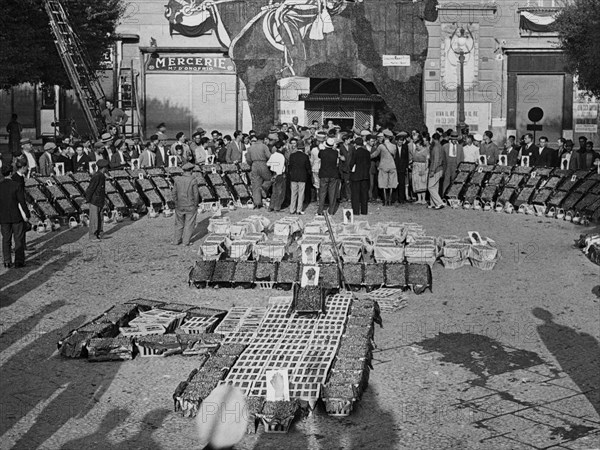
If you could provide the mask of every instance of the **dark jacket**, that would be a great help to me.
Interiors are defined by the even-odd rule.
[[[29,219],[30,215],[25,199],[24,189],[16,182],[9,178],[3,178],[0,182],[0,223],[4,224],[15,223],[19,223],[24,221],[21,213],[19,209],[19,204]]]
[[[101,171],[97,171],[91,178],[90,183],[86,191],[86,199],[87,203],[94,205],[100,208],[104,207],[105,201],[105,187],[106,179],[105,175]]]
[[[350,178],[351,181],[356,181],[369,180],[370,176],[370,164],[371,162],[370,153],[365,147],[359,146],[361,147],[356,147],[352,154],[349,162]]]
[[[73,172],[73,168],[71,159],[69,157],[62,154],[56,154],[55,161],[53,162],[58,163],[63,163],[64,167],[64,173]]]
[[[173,199],[177,210],[183,212],[192,212],[196,210],[200,201],[199,190],[197,181],[195,177],[192,177],[190,172],[185,172],[183,176],[174,177]]]
[[[118,169],[129,166],[127,162],[127,156],[125,152],[123,154],[123,160],[121,160],[121,156],[119,152],[117,150],[111,157],[110,164],[110,168],[113,169]]]
[[[556,151],[548,147],[546,147],[540,150],[538,147],[538,157],[537,155],[535,166],[542,167],[555,167],[555,156]]]
[[[298,150],[291,154],[289,159],[288,168],[289,177],[291,182],[310,182],[312,178],[311,166],[309,157],[302,150]]]
[[[16,172],[12,175],[11,179],[17,183],[22,189],[25,189],[25,177],[21,176]]]
[[[409,148],[407,143],[403,143],[405,144],[398,145],[398,151],[395,156],[395,160],[397,171],[398,173],[406,171],[408,167],[409,163]]]
[[[507,155],[507,165],[510,166],[514,166],[518,164],[518,156],[519,150],[518,146],[514,145],[513,145],[509,153],[508,149],[504,149],[501,154],[503,155]]]
[[[521,152],[521,157],[525,156],[529,156],[529,166],[532,167],[537,165],[537,160],[539,153],[539,149],[536,145],[532,143],[530,147],[528,149],[526,145],[523,145]]]
[[[77,160],[78,156],[77,154],[72,157],[72,162],[73,172],[87,172],[89,171],[89,167],[90,159],[88,155],[84,153],[83,153],[79,161]]]
[[[321,161],[321,166],[319,172],[319,178],[340,178],[340,174],[338,166],[338,153],[336,149],[330,148],[326,148],[319,151],[319,157]]]

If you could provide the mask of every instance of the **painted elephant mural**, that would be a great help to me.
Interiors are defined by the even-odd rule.
[[[424,123],[420,99],[423,67],[427,53],[428,35],[424,20],[433,21],[437,19],[437,0],[398,1],[392,0],[355,2],[340,0],[284,0],[280,2],[225,0],[170,0],[165,7],[165,17],[169,20],[171,31],[193,38],[213,28],[219,40],[236,64],[238,74],[246,86],[254,128],[267,129],[273,123],[275,86],[278,78],[293,76],[324,78],[359,78],[373,82],[392,110],[403,128],[423,127]],[[402,54],[411,56],[411,67],[383,67],[382,54]]]

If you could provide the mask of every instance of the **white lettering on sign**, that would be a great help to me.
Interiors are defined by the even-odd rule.
[[[175,57],[150,57],[147,66],[146,70],[150,72],[155,71],[184,72],[207,72],[209,71],[223,73],[235,73],[235,68],[231,59],[224,57],[203,57],[181,56]]]
[[[382,64],[384,67],[391,66],[400,66],[409,67],[411,64],[410,55],[382,55]]]

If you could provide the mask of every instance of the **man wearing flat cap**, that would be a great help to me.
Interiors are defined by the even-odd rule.
[[[85,194],[87,203],[89,204],[89,239],[101,240],[101,234],[103,230],[103,210],[106,199],[105,187],[106,175],[110,163],[106,159],[101,159],[96,162],[97,170],[92,176],[88,187]]]
[[[47,142],[44,146],[44,152],[41,156],[39,160],[39,172],[41,176],[52,176],[54,173],[54,166],[53,155],[57,146],[52,142]]]
[[[188,162],[183,165],[183,176],[174,178],[173,199],[175,206],[175,223],[173,245],[178,245],[182,244],[188,247],[196,225],[197,210],[200,199],[198,184],[196,178],[192,177],[193,164]]]

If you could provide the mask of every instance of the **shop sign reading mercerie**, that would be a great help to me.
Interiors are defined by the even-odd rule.
[[[187,73],[198,72],[227,73],[235,73],[235,68],[231,59],[225,57],[215,56],[161,56],[156,58],[150,57],[146,70],[148,72],[183,72]]]
[[[382,55],[382,64],[384,67],[389,66],[395,66],[410,67],[411,63],[410,59],[410,55]]]

